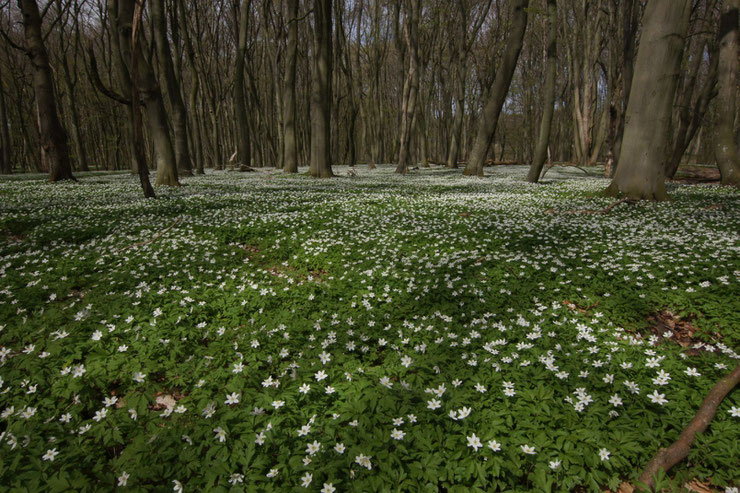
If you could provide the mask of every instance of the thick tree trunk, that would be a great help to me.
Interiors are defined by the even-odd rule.
[[[75,180],[72,172],[69,154],[67,134],[62,125],[57,110],[57,105],[48,55],[42,39],[40,11],[35,0],[19,0],[18,5],[23,15],[23,21],[27,54],[30,59],[33,71],[33,84],[35,93],[39,124],[39,134],[42,153],[49,165],[50,176],[49,181],[53,182],[70,179]]]
[[[414,126],[420,78],[418,46],[418,31],[419,19],[421,11],[420,0],[411,0],[408,5],[404,27],[404,34],[409,54],[409,66],[404,88],[401,112],[401,123],[399,147],[399,159],[395,173],[406,174],[410,162],[410,150],[411,136]]]
[[[234,85],[234,109],[236,120],[236,132],[237,164],[244,166],[251,166],[251,156],[249,124],[246,103],[245,85],[244,77],[248,35],[248,25],[249,13],[251,6],[251,0],[246,0],[241,2],[241,7],[239,22],[239,34],[235,66]]]
[[[740,163],[734,137],[734,125],[737,83],[739,35],[738,24],[738,15],[740,8],[740,0],[726,0],[720,21],[719,47],[718,98],[718,116],[715,141],[715,154],[723,185],[740,186]]]
[[[532,161],[526,180],[531,183],[537,183],[547,156],[551,126],[554,110],[557,63],[557,54],[556,50],[557,42],[557,11],[556,0],[547,0],[548,24],[546,59],[547,68],[544,93],[544,107],[540,125],[539,134]]]
[[[151,0],[151,14],[158,61],[161,76],[164,80],[168,98],[172,110],[175,145],[175,157],[179,174],[186,176],[192,175],[192,163],[189,146],[187,123],[187,111],[182,96],[179,84],[175,74],[169,42],[167,35],[167,25],[165,13],[165,0]]]
[[[309,173],[313,177],[326,178],[333,176],[331,152],[331,127],[330,123],[331,113],[332,89],[332,0],[314,0],[314,42],[312,72],[311,105],[311,157]]]
[[[615,196],[621,194],[637,199],[660,200],[667,198],[663,164],[669,148],[672,108],[679,76],[680,67],[691,7],[691,0],[676,0],[669,2],[650,0],[646,7],[640,45],[637,56],[631,91],[625,119],[625,132],[616,173],[606,193]]]
[[[0,174],[12,174],[12,155],[11,142],[9,128],[9,116],[5,104],[5,97],[3,84],[2,74],[0,70]]]
[[[513,7],[511,27],[501,66],[497,72],[487,98],[487,102],[480,116],[476,138],[472,151],[464,172],[468,176],[472,175],[483,176],[483,167],[494,136],[500,113],[507,95],[523,43],[524,35],[527,25],[527,8],[530,0],[513,0]]]
[[[287,8],[289,20],[286,64],[283,85],[283,106],[284,114],[283,118],[284,130],[284,173],[298,173],[298,153],[296,131],[296,89],[295,85],[297,62],[298,26],[298,16],[299,0],[288,0]]]

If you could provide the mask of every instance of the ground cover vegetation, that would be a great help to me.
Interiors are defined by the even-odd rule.
[[[240,173],[216,172],[187,179],[183,187],[157,189],[158,200],[146,200],[130,175],[78,175],[79,183],[52,184],[21,177],[0,182],[0,483],[9,491],[371,491],[601,491],[634,481],[657,449],[673,442],[694,414],[708,390],[738,364],[739,198],[735,189],[712,186],[668,185],[671,202],[622,203],[600,214],[613,201],[600,195],[608,182],[571,168],[549,170],[545,186],[524,183],[524,167],[495,168],[486,179],[469,180],[443,167],[397,176],[392,165],[371,171],[334,168],[343,178],[325,181],[274,172]],[[740,396],[730,392],[684,462],[657,480],[656,487],[677,488],[692,478],[731,492],[738,484],[736,464],[740,463]]]

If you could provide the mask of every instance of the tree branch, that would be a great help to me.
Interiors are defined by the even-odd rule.
[[[90,60],[90,69],[88,72],[89,77],[95,88],[104,95],[122,104],[127,105],[131,105],[131,100],[126,98],[122,95],[117,93],[111,89],[105,87],[100,77],[94,52],[93,46],[91,44],[88,48],[88,52]]]
[[[693,419],[683,431],[677,440],[668,448],[661,448],[645,468],[639,479],[646,487],[652,490],[654,485],[654,477],[660,469],[667,471],[673,466],[682,461],[688,454],[697,433],[703,433],[706,429],[716,413],[717,408],[724,398],[740,381],[740,363],[732,372],[721,380],[710,390]]]

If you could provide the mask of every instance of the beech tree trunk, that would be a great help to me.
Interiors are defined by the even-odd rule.
[[[235,66],[234,83],[234,109],[236,120],[236,132],[237,164],[244,166],[251,166],[251,146],[249,130],[249,123],[247,113],[244,74],[248,35],[247,31],[248,27],[249,12],[251,7],[251,0],[246,0],[241,3],[241,9],[239,21],[239,34]]]
[[[132,115],[133,139],[133,159],[135,160],[137,171],[145,198],[155,198],[155,193],[151,185],[149,177],[149,172],[144,152],[144,143],[142,119],[140,109],[138,104],[132,104],[130,108]],[[132,57],[130,62],[131,70],[131,93],[132,101],[139,101],[138,76],[138,71],[139,57],[137,56],[138,50],[138,34],[140,29],[143,6],[143,0],[135,0],[132,23],[131,36]]]
[[[452,138],[451,136],[450,145],[447,162],[447,167],[453,169],[458,168],[458,164],[460,149],[462,146],[461,140],[464,114],[465,94],[465,70],[462,59],[457,69],[456,84],[455,111],[453,119]]]
[[[284,173],[298,173],[298,154],[296,130],[296,89],[295,85],[297,62],[298,26],[298,18],[299,0],[288,0],[287,7],[288,22],[287,57],[283,85],[283,108],[284,114],[283,118],[284,130]]]
[[[54,182],[67,179],[74,180],[70,161],[67,134],[61,123],[57,110],[57,104],[47,50],[43,44],[40,13],[36,0],[18,0],[18,5],[22,13],[25,39],[25,50],[30,60],[33,72],[33,83],[37,106],[39,129],[39,135],[42,154],[49,166],[49,181]]]
[[[616,173],[606,193],[615,196],[622,194],[634,199],[664,200],[667,196],[664,182],[665,178],[663,164],[669,151],[673,102],[678,82],[682,56],[691,8],[691,0],[674,0],[670,2],[650,0],[646,7],[642,32],[625,120],[625,130]]]
[[[175,75],[169,41],[167,35],[167,25],[165,13],[165,0],[151,0],[151,15],[160,73],[165,82],[167,95],[172,111],[175,146],[175,157],[179,174],[189,176],[193,174],[189,144],[187,123],[188,117],[178,81]]]
[[[676,173],[687,148],[696,135],[710,102],[717,94],[716,90],[718,69],[718,53],[710,50],[710,60],[707,77],[703,87],[693,107],[693,112],[690,104],[691,94],[695,85],[699,69],[697,62],[696,67],[692,67],[693,72],[689,83],[691,87],[691,92],[687,92],[685,100],[681,106],[678,116],[678,129],[673,139],[674,143],[670,157],[666,162],[665,169],[666,177],[672,179]],[[697,55],[696,60],[700,63],[703,53],[703,49],[702,54]]]
[[[12,174],[12,155],[11,142],[9,130],[9,116],[5,104],[5,97],[2,79],[1,64],[0,67],[0,174]]]
[[[740,164],[734,137],[734,125],[737,83],[739,35],[738,26],[738,13],[740,9],[740,0],[725,0],[720,21],[719,46],[718,99],[718,116],[715,141],[715,154],[721,177],[721,184],[736,186],[740,185]]]
[[[332,171],[331,142],[331,127],[330,123],[332,95],[332,0],[315,0],[313,12],[314,20],[314,42],[312,58],[312,67],[311,108],[310,112],[311,122],[311,157],[309,173],[313,177],[326,178],[334,176]]]
[[[532,162],[526,180],[531,183],[537,183],[547,156],[547,152],[554,109],[557,63],[556,41],[557,37],[557,11],[556,0],[547,0],[548,24],[546,59],[547,68],[544,95],[544,107],[540,125],[539,134]]]
[[[416,109],[420,78],[418,44],[418,31],[419,19],[421,11],[420,0],[409,0],[404,27],[404,35],[409,54],[409,67],[404,87],[401,114],[401,122],[399,148],[399,159],[395,173],[406,174],[410,161],[411,134],[415,124]]]
[[[186,8],[183,4],[177,11],[179,18],[179,24],[182,28],[184,50],[189,63],[191,79],[192,83],[189,96],[189,106],[191,110],[191,118],[189,127],[192,131],[192,139],[195,162],[195,174],[204,174],[204,164],[205,159],[203,147],[203,136],[201,131],[200,120],[203,115],[198,113],[198,109],[197,100],[201,84],[199,72],[196,67],[196,59],[190,35],[190,29],[187,22]]]
[[[176,161],[169,132],[169,125],[162,95],[158,84],[154,76],[151,66],[144,56],[140,43],[134,52],[132,45],[132,26],[136,0],[109,0],[109,6],[118,7],[115,17],[111,14],[111,21],[114,25],[118,35],[118,42],[122,61],[125,65],[130,67],[133,55],[137,57],[137,81],[140,98],[144,105],[144,109],[157,161],[155,185],[179,186]]]
[[[501,65],[496,73],[493,83],[489,91],[486,104],[480,116],[476,138],[468,162],[464,171],[464,175],[469,175],[483,176],[483,167],[490,147],[492,143],[499,117],[506,98],[522,47],[527,24],[527,8],[530,0],[513,0],[512,23]]]

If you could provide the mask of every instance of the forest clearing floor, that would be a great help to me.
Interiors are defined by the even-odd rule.
[[[667,184],[672,201],[620,204],[603,214],[573,214],[574,210],[602,210],[614,202],[600,194],[609,182],[568,167],[553,167],[541,185],[526,184],[524,166],[489,167],[483,179],[461,177],[461,171],[435,167],[399,176],[386,164],[377,169],[334,167],[338,178],[323,180],[265,170],[256,173],[218,172],[183,179],[181,188],[157,188],[157,200],[143,200],[136,178],[128,174],[82,174],[78,183],[49,184],[39,180],[0,180],[0,483],[6,491],[173,491],[462,491],[615,491],[623,481],[633,483],[656,450],[673,442],[695,413],[709,389],[738,364],[740,348],[740,193],[712,185]],[[693,481],[711,491],[740,486],[740,390],[725,398],[706,433],[698,436],[689,457],[656,484],[671,491]]]

